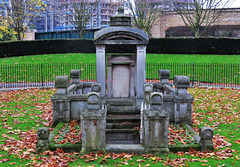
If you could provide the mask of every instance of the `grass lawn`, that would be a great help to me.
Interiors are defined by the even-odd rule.
[[[0,82],[6,83],[19,82],[45,82],[54,81],[56,76],[61,75],[69,75],[71,69],[81,69],[82,75],[81,79],[84,80],[91,81],[96,79],[96,54],[86,54],[75,53],[71,54],[63,54],[26,56],[6,58],[0,58]],[[190,77],[190,80],[201,82],[227,84],[240,84],[240,55],[185,55],[155,54],[147,54],[146,79],[158,79],[158,69],[169,69],[171,73],[170,79],[172,79],[174,75],[184,75]]]
[[[71,53],[70,53],[68,54],[53,54],[45,55],[23,56],[19,57],[1,58],[0,61],[0,65],[13,64],[29,64],[50,63],[77,63],[96,62],[96,55],[94,54]],[[159,62],[164,63],[213,63],[230,63],[239,64],[240,62],[240,55],[189,55],[167,54],[147,54],[147,62],[155,63]]]
[[[35,154],[35,148],[37,139],[36,134],[37,127],[47,126],[52,130],[50,126],[52,119],[51,95],[57,90],[51,89],[35,89],[1,92],[0,97],[0,105],[1,109],[0,116],[0,166],[40,166],[41,164],[54,166],[66,164],[70,166],[146,166],[220,166],[235,167],[240,164],[240,113],[239,115],[240,97],[239,90],[223,89],[210,89],[192,88],[188,91],[196,98],[193,107],[193,127],[198,129],[199,127],[208,126],[214,128],[214,151],[205,153],[192,150],[188,152],[169,153],[168,155],[152,155],[116,154],[105,154],[100,152],[97,154],[91,154],[80,156],[79,153],[64,153],[60,150],[54,152],[48,151],[41,154]]]

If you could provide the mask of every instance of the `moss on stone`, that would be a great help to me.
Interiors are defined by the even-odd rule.
[[[49,146],[49,148],[51,151],[55,151],[57,149],[61,149],[65,151],[63,152],[73,152],[71,151],[79,152],[81,150],[82,146],[81,144],[55,144],[51,143]]]
[[[60,122],[60,124],[59,122],[50,134],[49,136],[49,140],[50,146],[54,140],[54,138],[58,133],[64,126],[64,123]]]
[[[201,150],[201,146],[198,144],[188,144],[186,145],[169,145],[169,148],[170,152],[177,152],[181,151],[186,152],[190,150],[191,149],[195,149],[193,150],[200,151]]]

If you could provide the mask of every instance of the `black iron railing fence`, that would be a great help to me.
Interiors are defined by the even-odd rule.
[[[54,87],[54,81],[56,76],[61,75],[69,75],[71,69],[81,69],[81,76],[80,80],[83,82],[92,82],[96,81],[96,63],[50,63],[48,64],[25,64],[3,65],[0,66],[0,90],[14,89],[21,88],[39,87],[43,88]],[[170,80],[172,80],[174,75],[185,75],[190,77],[192,87],[197,86],[227,87],[240,88],[240,64],[199,63],[146,63],[146,82],[159,82],[158,71],[160,69],[167,69],[171,71]]]

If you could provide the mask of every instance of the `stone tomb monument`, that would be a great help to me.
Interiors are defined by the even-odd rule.
[[[110,26],[96,32],[94,39],[96,48],[97,66],[97,83],[80,83],[81,70],[71,70],[70,75],[72,82],[69,82],[69,76],[56,76],[55,85],[57,89],[57,93],[52,96],[53,110],[53,124],[55,125],[59,122],[67,122],[73,119],[81,119],[82,141],[82,145],[81,152],[84,153],[92,151],[105,150],[109,152],[127,152],[148,153],[169,152],[168,141],[168,132],[169,122],[176,123],[183,123],[192,124],[192,107],[193,97],[186,92],[190,82],[189,78],[185,76],[175,76],[173,84],[169,84],[170,70],[159,70],[160,83],[145,83],[146,48],[148,43],[148,35],[141,30],[131,25],[131,17],[123,14],[123,8],[119,8],[118,15],[111,17]],[[131,45],[134,49],[133,55],[121,54],[110,54],[106,57],[106,47],[117,46],[126,46]],[[203,150],[211,149],[211,136],[206,138],[202,137],[201,143],[207,143]],[[46,137],[39,136],[39,147]],[[38,148],[38,151],[46,150],[46,148]],[[201,136],[206,133],[201,132]]]

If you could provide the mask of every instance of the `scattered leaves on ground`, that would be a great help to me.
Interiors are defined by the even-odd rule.
[[[96,166],[91,163],[96,163],[103,166],[107,165],[116,166],[130,165],[139,166],[150,166],[154,164],[169,166],[191,166],[192,163],[200,163],[204,166],[210,166],[209,163],[214,160],[215,164],[212,166],[224,166],[227,160],[232,166],[236,166],[240,161],[239,147],[240,141],[236,136],[239,136],[240,120],[239,116],[240,94],[240,90],[224,89],[203,89],[197,88],[188,90],[195,98],[193,109],[193,125],[194,130],[198,131],[199,127],[206,126],[214,127],[214,137],[213,141],[215,150],[211,152],[202,152],[191,149],[187,152],[179,152],[174,154],[159,156],[147,154],[139,156],[132,154],[123,153],[119,154],[112,153],[108,154],[101,152],[82,155],[78,153],[66,153],[62,150],[51,151],[47,151],[41,154],[35,154],[35,148],[37,140],[36,131],[38,127],[47,126],[51,132],[52,116],[52,110],[51,97],[55,90],[53,89],[32,89],[1,92],[0,97],[0,160],[0,164],[20,166],[19,162],[14,162],[13,157],[21,163],[26,162],[24,166],[67,166],[73,162],[75,163],[81,160],[89,166]],[[184,133],[184,129],[170,125],[169,134],[169,144],[185,144],[193,141],[186,136],[182,137],[180,133]],[[66,140],[70,143],[79,143],[81,141],[80,123],[76,121],[72,121],[65,126],[70,126],[67,132],[59,133],[59,137],[62,134],[67,138],[75,138],[75,140]],[[239,124],[234,126],[233,130],[225,129],[222,126],[230,124]],[[72,127],[80,131],[76,131],[70,127]]]

